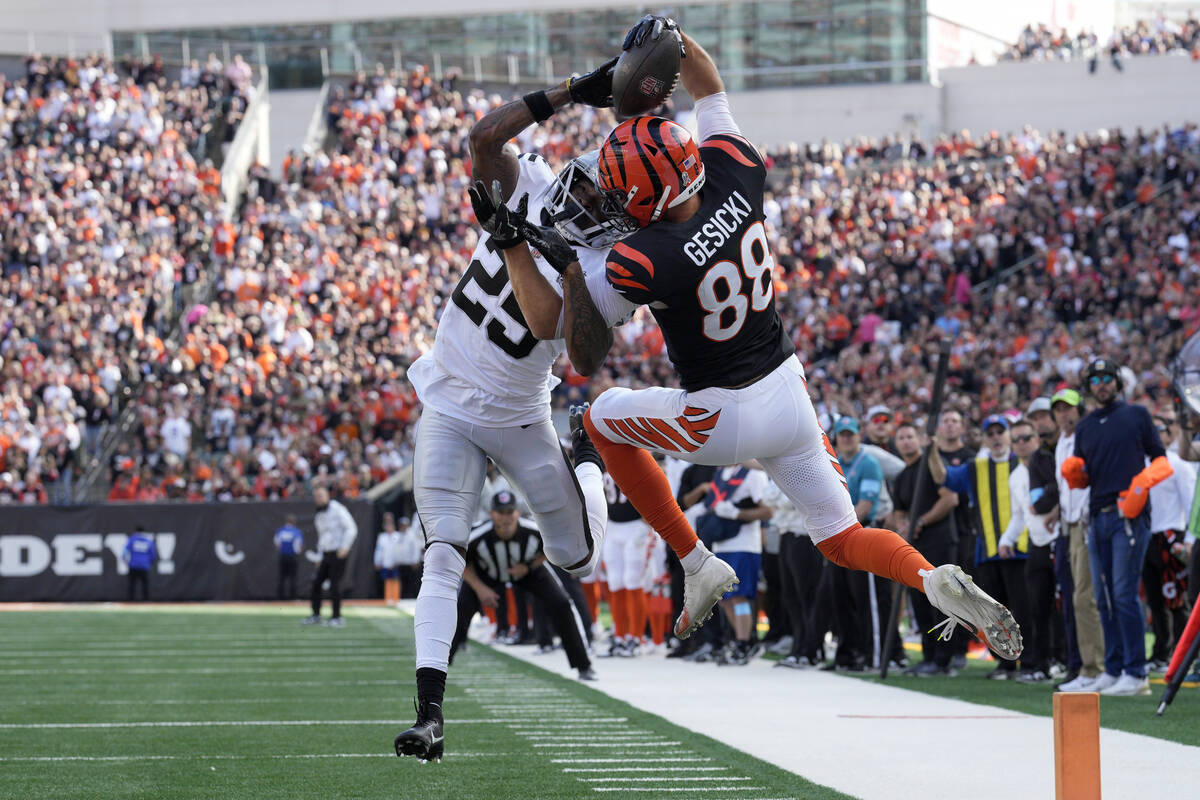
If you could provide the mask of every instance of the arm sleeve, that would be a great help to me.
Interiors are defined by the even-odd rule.
[[[947,467],[947,474],[944,486],[960,494],[970,494],[971,490],[970,483],[970,469],[972,464],[970,462],[959,465]]]
[[[1139,407],[1140,426],[1143,433],[1143,439],[1146,455],[1152,460],[1164,456],[1166,451],[1156,430],[1152,419],[1148,410],[1143,407]]]
[[[597,270],[584,276],[588,292],[601,315],[609,327],[625,324],[630,320],[639,305],[618,292],[608,278],[606,271]],[[565,304],[560,312],[556,338],[563,338],[565,334]]]
[[[351,514],[345,506],[341,504],[339,514],[342,518],[343,532],[343,539],[341,547],[348,549],[352,546],[357,536],[357,526]]]
[[[740,129],[733,118],[726,93],[722,92],[703,97],[695,103],[695,111],[698,135],[701,142],[705,141],[715,135],[724,134],[741,135]]]
[[[1025,515],[1025,502],[1027,498],[1022,496],[1023,493],[1016,491],[1010,491],[1010,520],[1001,537],[1000,544],[1015,548],[1022,531],[1027,527]],[[1012,481],[1010,477],[1010,490]]]
[[[878,462],[885,480],[892,481],[903,471],[906,465],[903,459],[896,455],[880,447],[872,445],[865,446],[868,451]]]
[[[654,267],[649,257],[625,243],[616,243],[609,253],[605,273],[611,289],[633,305],[643,305],[654,301],[653,287]]]
[[[753,502],[756,506],[769,505],[767,501],[768,487],[768,480],[765,472],[758,470],[752,470],[748,473],[747,480],[747,495]]]
[[[1058,486],[1054,468],[1055,464],[1052,458],[1038,458],[1037,469],[1030,475],[1030,492],[1031,498],[1037,496],[1032,505],[1035,512],[1040,515],[1049,514],[1059,503]]]
[[[883,473],[878,461],[873,458],[868,457],[864,465],[859,485],[859,498],[870,500],[873,504],[879,501],[883,487]]]

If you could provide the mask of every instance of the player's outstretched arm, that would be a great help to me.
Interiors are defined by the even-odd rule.
[[[469,139],[473,168],[473,177],[489,187],[496,178],[500,181],[504,199],[508,198],[516,186],[520,174],[515,148],[506,148],[507,143],[528,126],[548,119],[559,109],[573,102],[602,107],[612,107],[612,75],[617,59],[613,58],[592,72],[582,76],[574,76],[549,89],[528,94],[489,112],[472,127]]]
[[[506,144],[524,129],[538,121],[532,109],[536,106],[548,118],[554,111],[572,102],[565,81],[553,88],[518,99],[490,111],[471,128],[469,140],[473,169],[473,177],[490,187],[494,180],[499,180],[504,200],[510,196],[518,181],[519,169],[515,148],[506,148]],[[545,100],[545,107],[537,99],[526,101],[536,95]]]
[[[574,369],[583,376],[590,376],[600,368],[613,344],[613,334],[604,316],[597,307],[588,289],[582,269],[577,262],[569,265],[563,273],[564,334],[568,356]]]
[[[725,89],[714,61],[708,53],[686,33],[681,32],[687,56],[680,63],[680,81],[683,87],[694,100],[723,92]]]

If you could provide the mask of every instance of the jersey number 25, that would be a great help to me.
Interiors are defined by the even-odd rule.
[[[452,301],[479,327],[487,321],[485,330],[490,341],[514,359],[526,358],[539,343],[529,330],[515,295],[511,291],[488,321],[488,308],[470,295],[499,297],[509,285],[509,277],[506,266],[489,237],[484,246],[499,264],[495,274],[490,274],[480,260],[476,259],[471,262],[452,294]],[[498,317],[501,310],[509,319],[512,324],[507,324]]]
[[[740,248],[740,266],[729,260],[719,261],[709,269],[698,284],[697,295],[701,307],[708,312],[702,322],[704,335],[712,341],[726,341],[736,336],[743,326],[750,311],[761,312],[770,306],[773,296],[773,273],[775,264],[768,248],[764,224],[760,221],[751,226],[743,236]],[[749,297],[743,292],[744,278],[750,280]]]

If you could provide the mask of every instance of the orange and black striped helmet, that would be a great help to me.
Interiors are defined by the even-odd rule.
[[[697,192],[704,183],[705,173],[697,146],[686,128],[664,118],[648,116],[641,116],[627,120],[616,127],[604,143],[599,156],[599,185],[610,211],[619,209],[630,216],[642,227],[659,220],[664,210],[682,203]]]

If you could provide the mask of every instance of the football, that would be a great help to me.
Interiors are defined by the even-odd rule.
[[[648,38],[639,46],[634,46],[622,53],[614,70],[612,95],[616,112],[624,118],[645,114],[662,104],[673,92],[678,82],[680,65],[680,37],[677,31],[667,30],[656,40]]]

